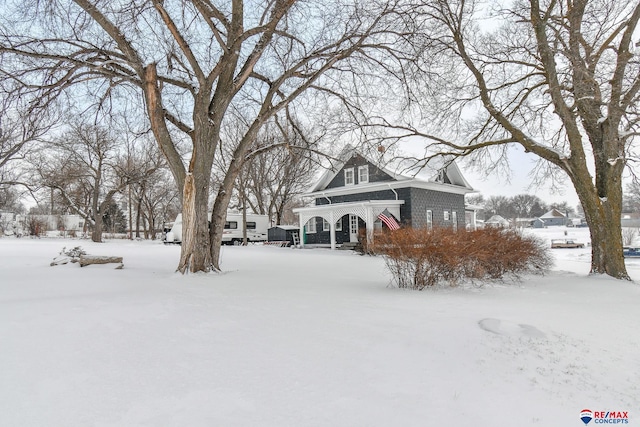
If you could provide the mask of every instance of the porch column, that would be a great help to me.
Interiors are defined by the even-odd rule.
[[[374,224],[373,209],[371,206],[367,206],[369,207],[366,207],[366,224],[367,244],[370,245],[373,241]]]
[[[304,221],[304,217],[301,213],[300,216],[299,235],[299,247],[302,248],[304,247],[304,226],[306,223],[306,221]]]
[[[335,225],[334,212],[330,211],[329,215],[330,227],[330,237],[331,249],[334,250],[336,249]]]

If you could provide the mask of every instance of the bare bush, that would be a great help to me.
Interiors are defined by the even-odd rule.
[[[631,246],[632,245],[637,234],[638,230],[637,228],[623,227],[622,228],[622,235],[623,245],[627,246]]]
[[[40,237],[46,234],[47,228],[47,223],[43,220],[34,216],[30,216],[27,223],[29,234],[31,236],[35,236]]]
[[[400,288],[407,288],[420,290],[442,284],[456,285],[462,279],[501,279],[508,275],[514,277],[524,273],[543,272],[551,267],[552,261],[544,244],[535,238],[527,236],[514,230],[487,229],[468,232],[457,232],[448,228],[439,228],[431,230],[407,228],[395,231],[376,234],[374,241],[367,249],[372,253],[382,255],[396,285]]]

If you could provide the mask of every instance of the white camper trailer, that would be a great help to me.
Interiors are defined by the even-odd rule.
[[[268,216],[264,215],[246,214],[247,241],[252,242],[262,242],[267,240],[267,231],[269,224]],[[222,244],[234,244],[243,242],[243,214],[227,213],[222,240]],[[165,243],[175,243],[180,244],[182,241],[182,214],[178,214],[170,231],[166,233]]]

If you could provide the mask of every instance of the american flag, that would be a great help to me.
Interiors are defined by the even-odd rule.
[[[391,230],[396,230],[400,228],[400,226],[396,220],[393,216],[388,210],[389,209],[386,209],[378,215],[378,218]]]

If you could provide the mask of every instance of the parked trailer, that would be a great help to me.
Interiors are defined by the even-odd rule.
[[[267,240],[267,231],[269,224],[268,215],[246,214],[247,242],[263,242]],[[243,242],[243,214],[228,213],[224,227],[222,240],[222,244],[236,244]],[[166,233],[165,240],[166,244],[172,243],[179,244],[182,242],[182,214],[178,214],[170,231]]]

